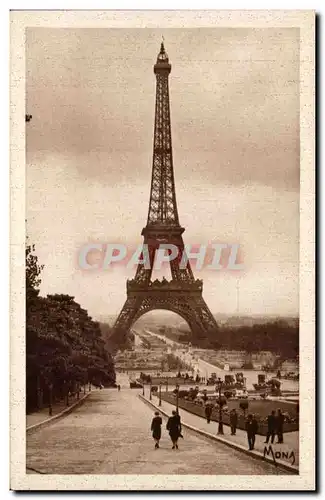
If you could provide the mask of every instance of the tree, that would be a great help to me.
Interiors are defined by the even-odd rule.
[[[111,386],[115,384],[115,373],[113,360],[105,345],[105,341],[102,337],[99,323],[92,320],[87,311],[74,301],[74,297],[67,295],[58,294],[39,297],[39,287],[41,283],[40,274],[43,266],[39,265],[37,257],[34,253],[34,246],[26,245],[26,395],[27,411],[48,403],[51,407],[52,399],[66,397],[68,402],[68,392],[79,394],[80,385],[90,382],[94,384]]]
[[[249,406],[249,405],[248,401],[241,401],[239,405],[242,410],[243,410],[244,416],[246,415],[246,412]]]
[[[274,395],[280,395],[281,393],[281,389],[280,391],[281,386],[281,382],[277,379],[273,378],[267,382],[267,386],[268,384],[271,388],[271,394]]]
[[[39,295],[39,287],[41,283],[40,275],[42,270],[44,266],[39,264],[37,256],[33,253],[35,250],[35,245],[27,244],[25,252],[26,264],[26,274],[25,272],[26,280],[26,302],[28,303],[29,300],[33,299]]]
[[[226,399],[230,399],[233,395],[233,391],[229,390],[225,390],[224,393],[224,397],[225,395]]]

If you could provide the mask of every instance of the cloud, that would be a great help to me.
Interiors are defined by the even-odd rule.
[[[42,293],[64,292],[73,294],[93,315],[118,311],[124,302],[126,273],[121,269],[114,274],[82,274],[76,266],[76,255],[81,245],[88,241],[128,241],[133,247],[141,242],[140,231],[146,223],[151,176],[155,91],[153,68],[162,35],[172,64],[170,83],[173,152],[178,207],[181,224],[185,227],[184,241],[193,244],[210,241],[237,242],[243,247],[246,269],[241,279],[240,312],[267,313],[298,311],[299,185],[299,32],[293,29],[176,29],[166,30],[60,29],[28,28],[27,33],[27,111],[34,116],[27,128],[27,208],[28,232],[44,265]],[[215,312],[237,312],[237,277],[204,273],[204,295]]]

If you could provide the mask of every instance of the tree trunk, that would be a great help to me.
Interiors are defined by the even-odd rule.
[[[38,374],[37,379],[37,408],[40,409],[41,409],[42,405],[42,393],[40,383],[40,377]]]
[[[52,407],[53,397],[53,387],[51,383],[49,386],[49,416],[52,416],[53,411]]]

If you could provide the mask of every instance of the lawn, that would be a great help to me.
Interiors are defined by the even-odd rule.
[[[238,413],[238,428],[245,430],[246,418],[249,413],[255,414],[259,424],[259,429],[258,434],[262,435],[266,435],[267,431],[267,417],[271,411],[280,408],[284,413],[288,413],[292,417],[297,417],[297,409],[296,404],[291,404],[283,401],[261,400],[248,400],[249,405],[244,417],[244,411],[239,407],[241,400],[228,400],[227,403],[228,410],[223,412],[223,422],[227,425],[229,425],[229,415],[231,410],[235,408]],[[179,397],[179,407],[183,409],[199,416],[205,419],[205,411],[203,406]],[[295,419],[297,421],[289,423],[285,422],[283,431],[286,432],[297,431],[299,428],[299,419]],[[170,393],[162,393],[162,399],[174,405],[176,402],[176,398]],[[211,421],[218,421],[219,415],[218,409],[215,409],[212,414]]]
[[[262,419],[268,416],[271,412],[273,410],[277,411],[279,408],[284,413],[289,413],[289,415],[293,417],[297,417],[297,405],[294,403],[290,403],[283,401],[261,400],[248,400],[248,410],[246,411],[246,415],[250,413],[259,415]],[[227,403],[229,410],[235,409],[239,412],[242,412],[240,405],[241,400],[228,400]]]

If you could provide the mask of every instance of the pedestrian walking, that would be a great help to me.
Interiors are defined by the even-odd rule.
[[[117,387],[117,388],[119,392],[121,388],[119,384]]]
[[[278,409],[277,415],[276,418],[276,431],[278,439],[277,443],[283,444],[281,443],[285,442],[283,440],[283,432],[284,416],[282,413],[281,409]]]
[[[267,435],[266,438],[265,443],[268,443],[271,436],[271,444],[275,443],[274,442],[275,435],[276,431],[277,420],[276,417],[275,412],[276,411],[272,410],[271,414],[268,415],[268,421],[267,419],[268,425]]]
[[[233,409],[230,414],[230,421],[231,431],[231,435],[236,435],[236,431],[238,422],[238,415],[236,409]]]
[[[212,411],[212,407],[210,403],[206,403],[205,408],[205,414],[207,422],[208,423],[210,423],[211,419]]]
[[[152,436],[155,442],[155,449],[159,448],[159,442],[161,438],[161,431],[162,419],[158,411],[156,411],[152,420],[151,426]]]
[[[168,420],[167,425],[166,427],[169,432],[170,437],[173,445],[171,449],[178,449],[178,440],[181,435],[181,422],[179,414],[174,410],[172,411],[172,415]]]
[[[250,414],[249,414],[246,422],[246,426],[247,436],[248,440],[249,450],[253,450],[254,448],[256,435],[258,428],[257,420],[255,419],[254,415]]]

